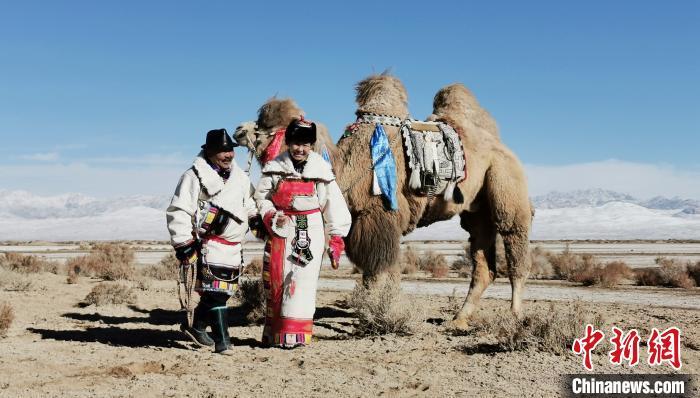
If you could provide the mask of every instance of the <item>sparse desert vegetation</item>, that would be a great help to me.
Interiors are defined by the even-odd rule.
[[[431,250],[421,255],[410,245],[407,245],[402,251],[400,263],[400,270],[403,275],[412,275],[419,271],[425,272],[436,278],[442,278],[447,276],[450,270],[450,268],[444,255],[443,255]]]
[[[407,245],[402,253],[401,260],[401,273],[406,275],[410,275],[415,274],[419,270],[420,264],[420,258],[417,252],[411,245]]]
[[[0,289],[7,291],[26,291],[30,290],[35,286],[31,278],[25,274],[1,268],[0,267]]]
[[[262,275],[263,263],[263,259],[259,257],[256,257],[249,262],[244,268],[243,272],[245,275],[258,276]]]
[[[5,337],[9,328],[14,320],[14,311],[11,305],[5,302],[0,302],[0,337]]]
[[[100,306],[112,304],[133,304],[136,300],[136,295],[132,287],[121,282],[103,282],[96,285],[84,299],[82,303],[84,306],[91,305]]]
[[[449,267],[445,258],[444,255],[436,253],[435,251],[429,251],[419,258],[419,269],[428,273],[435,278],[441,278],[447,276],[449,271]]]
[[[392,334],[405,335],[412,334],[416,329],[420,320],[419,309],[412,305],[407,297],[402,293],[399,278],[390,276],[366,286],[358,282],[348,300],[349,306],[353,309],[358,320],[355,330],[359,336]]]
[[[176,281],[179,277],[179,273],[180,263],[173,252],[170,252],[155,265],[146,266],[141,273],[146,277],[158,280],[171,280]]]
[[[49,272],[54,274],[58,273],[59,266],[56,262],[47,260],[37,256],[13,252],[4,252],[0,254],[0,267],[13,271],[27,274],[32,273]]]
[[[693,264],[689,262],[684,262],[664,257],[660,257],[655,260],[659,268],[644,269],[636,271],[636,281],[639,286],[653,286],[674,287],[688,289],[695,287],[697,284],[698,270],[700,263]]]
[[[603,327],[604,320],[600,315],[586,310],[583,304],[578,302],[555,306],[552,302],[548,308],[529,309],[522,317],[516,318],[510,312],[502,310],[490,315],[475,319],[474,332],[484,334],[494,338],[501,349],[512,351],[532,349],[561,355],[570,352],[571,346],[574,340],[582,335],[588,323],[599,329]]]
[[[137,275],[134,266],[135,252],[130,246],[124,244],[110,243],[99,243],[94,245],[91,253],[84,256],[72,258],[66,262],[66,266],[68,274],[68,283],[74,283],[78,276],[89,276],[111,281],[116,280],[131,280]]]
[[[243,278],[239,280],[238,293],[238,299],[248,321],[255,324],[260,324],[264,320],[265,314],[265,297],[264,293],[263,282],[261,278]]]

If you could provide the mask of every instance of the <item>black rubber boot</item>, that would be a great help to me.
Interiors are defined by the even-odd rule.
[[[228,308],[225,306],[219,306],[211,309],[209,312],[212,330],[212,335],[214,343],[214,352],[217,353],[227,355],[233,355],[233,351],[231,349],[230,337],[228,331]]]
[[[186,320],[181,326],[181,331],[187,335],[194,343],[202,347],[209,347],[215,344],[214,340],[209,335],[206,331],[206,328],[208,324],[208,310],[201,307],[202,306],[197,306],[194,311],[193,318],[193,323],[192,327],[189,327]]]

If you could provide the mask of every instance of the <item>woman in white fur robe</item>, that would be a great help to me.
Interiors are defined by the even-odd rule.
[[[324,226],[330,236],[329,247],[332,264],[336,267],[344,245],[342,238],[347,235],[351,224],[351,217],[342,193],[336,182],[331,166],[318,154],[310,150],[310,143],[315,142],[315,124],[302,121],[293,121],[284,136],[290,149],[264,165],[261,178],[254,196],[264,223],[270,233],[265,246],[263,278],[267,302],[267,310],[263,338],[264,344],[282,347],[292,347],[309,344],[311,340],[317,285],[325,244]]]

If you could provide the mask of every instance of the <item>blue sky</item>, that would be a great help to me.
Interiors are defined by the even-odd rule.
[[[336,139],[354,116],[354,84],[371,73],[389,69],[406,84],[412,115],[421,119],[430,113],[433,94],[442,86],[456,81],[465,83],[498,121],[503,140],[516,152],[531,173],[560,170],[562,182],[570,183],[572,166],[609,165],[600,175],[600,185],[615,189],[619,183],[605,179],[622,165],[639,167],[615,180],[635,178],[658,189],[638,189],[641,196],[664,192],[700,198],[700,190],[689,190],[686,185],[700,185],[700,50],[700,1],[603,1],[461,2],[270,2],[87,1],[43,2],[0,2],[0,189],[23,189],[44,194],[83,192],[98,196],[140,193],[167,193],[191,160],[208,129],[225,127],[231,130],[241,121],[253,119],[257,108],[271,95],[292,96],[311,118],[327,124]],[[538,190],[563,188],[550,174],[529,175]],[[658,182],[639,177],[649,166],[661,173]],[[663,186],[671,177],[678,180],[673,187]]]

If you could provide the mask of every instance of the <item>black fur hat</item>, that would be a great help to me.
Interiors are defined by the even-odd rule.
[[[206,143],[200,147],[211,154],[222,152],[228,152],[233,151],[233,148],[239,146],[237,143],[232,140],[226,129],[223,128],[221,129],[210,130],[207,134]]]
[[[295,119],[287,126],[285,133],[285,141],[288,143],[292,142],[299,143],[309,143],[314,144],[316,141],[316,124],[312,122],[302,119]]]

